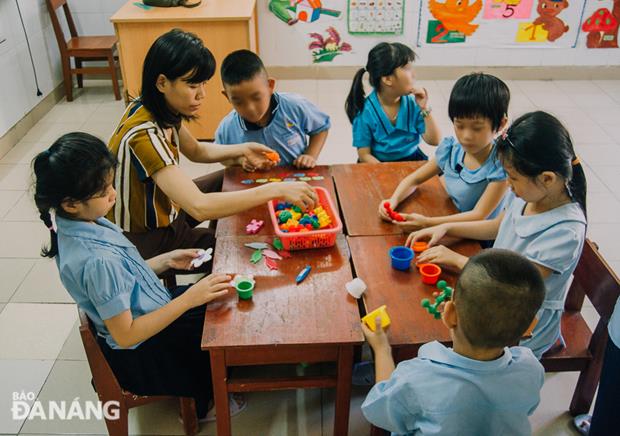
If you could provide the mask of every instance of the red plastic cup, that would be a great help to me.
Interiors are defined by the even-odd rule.
[[[420,273],[422,277],[422,282],[431,285],[435,285],[437,282],[441,273],[441,268],[437,265],[429,263],[427,264],[422,264],[418,266]]]

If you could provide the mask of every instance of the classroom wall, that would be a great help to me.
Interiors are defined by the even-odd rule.
[[[368,50],[380,41],[398,41],[411,45],[420,56],[418,64],[428,66],[596,66],[620,65],[620,49],[589,49],[585,47],[585,35],[580,33],[576,48],[515,48],[465,47],[451,46],[416,47],[420,4],[418,0],[405,0],[404,33],[399,36],[357,36],[346,33],[347,25],[346,14],[347,0],[323,0],[323,5],[343,11],[342,19],[336,20],[322,18],[314,23],[298,23],[293,26],[289,26],[276,18],[268,9],[269,0],[258,0],[260,55],[268,66],[312,66],[312,57],[307,47],[310,40],[308,36],[309,31],[323,33],[326,27],[332,25],[338,29],[343,40],[351,44],[354,51],[337,56],[332,63],[314,64],[324,68],[335,66],[356,66],[365,64]],[[588,4],[586,8],[608,6],[609,1],[587,0]]]

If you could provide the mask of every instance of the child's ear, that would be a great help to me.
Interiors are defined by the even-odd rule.
[[[543,171],[538,177],[538,178],[544,186],[548,188],[554,184],[557,180],[558,177],[557,174],[551,171]]]
[[[78,207],[76,202],[68,199],[66,199],[62,201],[60,205],[61,207],[67,214],[72,215],[76,214],[78,211]]]
[[[508,117],[505,115],[502,119],[499,126],[498,131],[498,132],[502,132],[506,127],[508,123]]]
[[[381,83],[387,86],[391,87],[393,84],[393,79],[392,75],[388,76],[385,76],[381,77]]]
[[[222,88],[221,93],[229,102],[230,104],[230,99],[225,89],[223,89]]]
[[[268,77],[268,85],[271,93],[273,93],[275,90],[276,81],[275,79],[270,77],[269,79]]]
[[[166,76],[162,74],[159,74],[156,81],[156,86],[158,90],[162,93],[165,91],[168,83],[168,80]]]
[[[442,320],[445,326],[449,329],[455,329],[458,323],[458,319],[455,306],[452,300],[448,300],[444,305],[442,316]]]

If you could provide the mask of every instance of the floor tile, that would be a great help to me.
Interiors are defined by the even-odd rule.
[[[364,417],[361,411],[361,406],[370,388],[366,387],[353,386],[352,390],[350,408],[349,431],[349,435],[360,435],[369,434],[370,430],[370,425]],[[323,389],[323,424],[322,429],[325,436],[333,433],[334,413],[335,389]]]
[[[0,303],[0,314],[6,305],[5,303]]]
[[[620,246],[617,242],[617,238],[613,237],[618,234],[618,224],[610,223],[593,223],[588,225],[587,235],[594,242],[598,244],[601,253],[607,261],[611,261],[620,260]]]
[[[83,122],[77,121],[66,121],[68,122],[56,123],[38,123],[24,136],[23,141],[41,143],[50,145],[60,137],[67,133],[79,130]]]
[[[616,123],[601,123],[601,126],[605,133],[617,143],[620,144],[620,129],[618,124]]]
[[[74,304],[36,304],[8,303],[0,315],[0,359],[56,359],[67,337],[77,318],[77,311]]]
[[[0,258],[0,277],[2,277],[2,286],[0,286],[0,302],[8,302],[34,265],[36,261],[25,259],[8,259]]]
[[[603,166],[620,166],[620,144],[609,143],[607,144],[591,144],[584,146],[577,147],[577,152],[581,159],[583,159],[590,167]]]
[[[79,321],[77,321],[71,329],[69,334],[62,348],[58,357],[58,360],[87,360],[82,341],[80,336],[79,327]]]
[[[16,205],[19,200],[25,193],[25,191],[19,191],[15,190],[11,191],[0,191],[0,219],[3,219],[12,207]]]
[[[620,166],[590,166],[593,172],[597,177],[616,197],[620,199]]]
[[[29,165],[23,164],[0,164],[0,190],[18,190],[20,191],[27,190],[30,186],[32,182],[32,174]]]
[[[54,260],[48,259],[39,259],[35,264],[12,297],[10,301],[13,303],[73,303],[74,301],[69,294],[60,281],[58,269]]]
[[[66,104],[58,104],[39,122],[49,124],[67,122],[71,122],[82,123],[88,120],[92,116],[96,109],[100,107],[102,103],[74,104],[70,103]]]
[[[540,404],[530,419],[533,429],[533,434],[537,436],[558,435],[572,435],[577,434],[571,427],[571,423],[572,417],[568,414],[568,410],[578,376],[578,372],[564,372],[562,373],[547,373],[545,376],[545,383],[541,392],[541,400]]]
[[[65,401],[68,409],[74,399],[78,398],[81,409],[85,410],[87,401],[98,401],[97,395],[90,383],[91,377],[90,369],[86,361],[59,361],[55,362],[44,385],[36,399],[45,405],[52,401],[58,402]],[[22,433],[41,434],[78,434],[82,435],[91,434],[106,435],[107,431],[104,421],[92,416],[90,420],[76,418],[68,420],[55,419],[51,420],[44,420],[39,417],[34,417],[25,422],[22,429]]]
[[[620,201],[615,196],[610,193],[589,193],[587,196],[587,206],[589,219],[588,223],[616,223],[620,228]]]
[[[0,258],[40,258],[41,246],[49,244],[50,233],[42,223],[28,222],[3,222],[0,228],[0,241],[3,241],[0,245]]]
[[[25,419],[13,419],[13,415],[11,411],[13,404],[13,393],[17,392],[19,395],[33,393],[35,397],[41,389],[53,365],[53,360],[0,360],[0,434],[17,434],[24,423]],[[34,401],[26,401],[31,407]]]
[[[5,155],[1,158],[0,163],[5,164],[30,164],[36,155],[48,148],[52,144],[43,142],[28,142],[22,140],[17,144]]]
[[[39,216],[39,213],[34,202],[34,198],[31,191],[26,191],[19,200],[4,217],[4,221],[26,221],[42,223]]]
[[[595,171],[585,162],[582,163],[586,177],[588,194],[591,193],[611,193],[610,189],[603,183],[597,175]]]

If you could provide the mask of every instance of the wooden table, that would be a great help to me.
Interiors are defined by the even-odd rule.
[[[401,234],[400,228],[379,218],[377,211],[381,200],[388,198],[402,179],[421,166],[425,162],[392,162],[394,163],[337,165],[332,167],[332,172],[344,218],[346,233],[352,236]],[[415,212],[430,216],[438,216],[454,214],[457,210],[442,185],[438,177],[434,177],[422,185],[407,199],[399,206],[398,211],[407,212]]]
[[[335,189],[331,174],[330,167],[326,166],[318,166],[310,170],[301,170],[291,167],[277,167],[269,171],[249,173],[238,167],[230,167],[225,170],[222,191],[229,192],[260,186],[258,183],[246,184],[240,183],[244,180],[255,180],[275,178],[283,179],[288,177],[298,179],[300,177],[294,177],[295,174],[316,174],[323,180],[311,180],[306,182],[314,186],[320,186],[328,190],[336,209],[338,209],[338,203]],[[265,204],[229,217],[219,219],[217,224],[216,237],[236,235],[245,235],[245,227],[252,219],[263,220],[265,224],[259,235],[276,235],[272,226],[267,205]]]
[[[246,241],[272,241],[268,236],[234,236],[217,238],[213,271],[248,274],[254,274],[256,282],[253,299],[248,301],[240,301],[233,289],[225,299],[208,304],[203,332],[202,349],[210,351],[212,376],[217,414],[217,435],[222,436],[231,434],[228,398],[228,393],[287,389],[336,387],[334,435],[347,435],[348,427],[353,347],[363,342],[357,302],[346,293],[344,284],[352,279],[348,248],[344,235],[339,235],[336,247],[292,252],[293,257],[279,261],[279,271],[269,271],[262,261],[255,265],[248,263],[252,250],[243,246]],[[271,379],[228,379],[227,369],[232,366],[242,366],[293,363],[337,362],[337,373],[333,375],[307,376]],[[295,276],[307,263],[313,267],[310,275],[299,285],[295,285]]]
[[[214,139],[215,129],[223,117],[231,110],[231,106],[221,93],[222,85],[220,77],[219,68],[224,57],[234,50],[247,49],[258,52],[258,33],[256,11],[256,0],[204,0],[200,6],[193,8],[176,7],[172,8],[153,8],[147,11],[133,4],[136,0],[130,0],[111,17],[119,43],[120,62],[124,89],[129,96],[136,97],[140,95],[143,61],[150,46],[159,36],[176,27],[194,33],[200,37],[213,54],[217,62],[216,74],[208,81],[205,87],[206,96],[198,115],[200,120],[188,123],[189,129],[197,139]]]
[[[388,235],[384,236],[359,236],[347,238],[355,270],[358,276],[369,286],[364,296],[364,305],[369,312],[385,304],[392,323],[387,331],[393,350],[394,360],[398,362],[415,357],[419,347],[425,343],[436,340],[446,343],[451,341],[448,329],[444,325],[441,320],[435,320],[421,305],[421,299],[428,298],[434,301],[432,293],[437,290],[435,286],[423,284],[419,272],[413,263],[410,270],[405,272],[392,269],[388,251],[392,246],[403,245],[406,238],[401,235]],[[469,256],[476,254],[480,249],[480,245],[475,241],[447,240],[446,244],[459,253]],[[450,286],[454,286],[458,274],[443,267],[441,279],[446,280]]]

